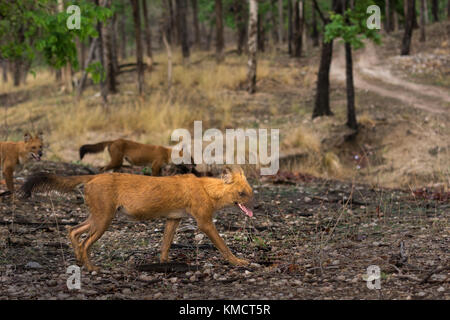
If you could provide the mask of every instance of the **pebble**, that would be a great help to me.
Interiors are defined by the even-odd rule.
[[[312,199],[308,197],[305,197],[304,200],[305,203],[309,203],[312,202]]]

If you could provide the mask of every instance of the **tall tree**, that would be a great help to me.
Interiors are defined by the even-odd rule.
[[[247,74],[248,82],[248,93],[254,93],[256,89],[256,80],[257,58],[257,42],[258,32],[257,28],[258,12],[258,5],[257,0],[249,0],[249,20],[248,43],[248,76]]]
[[[198,4],[197,0],[191,0],[193,17],[194,37],[194,43],[197,48],[201,47],[200,46],[200,33],[198,15]]]
[[[222,0],[215,0],[215,10],[216,32],[216,61],[219,63],[223,61],[224,59],[224,30],[223,17]]]
[[[391,7],[390,0],[385,0],[385,29],[388,34],[391,30],[391,14],[390,16]]]
[[[325,37],[323,37],[322,42],[321,54],[317,81],[315,103],[313,112],[312,116],[313,118],[321,116],[329,115],[333,115],[330,108],[329,99],[329,91],[330,83],[329,74],[331,66],[333,49],[333,40],[329,41],[325,41]],[[324,16],[317,2],[317,0],[313,0],[314,9],[316,10],[321,19],[325,28],[330,21],[329,18]],[[336,6],[336,0],[331,0],[333,10]]]
[[[296,57],[300,57],[302,52],[302,38],[304,23],[304,1],[302,0],[297,0],[295,3],[295,15],[294,13],[295,18],[294,39],[294,49],[293,56]]]
[[[141,97],[144,91],[144,71],[143,56],[143,52],[141,34],[141,28],[140,9],[139,0],[130,0],[132,5],[133,16],[136,48],[137,72],[137,76],[138,92]]]
[[[415,12],[415,0],[405,0],[407,13],[405,20],[405,28],[402,42],[401,55],[409,55],[410,51],[411,40],[413,32],[413,27]]]
[[[152,58],[152,36],[151,29],[149,21],[149,14],[147,8],[147,0],[142,0],[142,5],[144,24],[144,34],[146,49],[146,54],[148,62],[147,63],[150,69],[151,69],[153,61]]]
[[[186,20],[187,10],[187,0],[177,0],[176,3],[177,29],[179,37],[181,44],[183,59],[186,64],[189,60],[190,54],[189,42],[188,35],[187,24]]]
[[[123,10],[120,14],[120,21],[119,25],[120,33],[120,55],[122,60],[125,60],[127,57],[126,46],[127,42],[126,23],[126,18],[125,5],[123,5]],[[125,1],[127,0],[122,0]]]
[[[112,31],[113,25],[111,20],[102,24],[102,31],[101,29],[102,34],[104,49],[104,65],[106,72],[106,86],[109,93],[117,93],[115,70],[114,65],[113,46],[112,41],[113,33],[113,29]],[[103,0],[102,5],[107,8],[111,8],[111,0]]]
[[[421,4],[420,11],[420,32],[421,30],[420,36],[420,40],[421,42],[425,42],[426,41],[425,26],[425,16],[427,13],[425,10],[425,4],[426,0],[420,0],[420,6]]]
[[[278,42],[280,47],[281,47],[283,40],[283,0],[278,0]]]
[[[72,81],[72,69],[70,63],[68,63],[62,67],[62,78],[65,85],[65,89],[69,92],[72,92],[73,88]],[[58,0],[58,10],[59,12],[63,12],[65,11],[64,6],[64,1],[62,0]]]
[[[319,46],[319,34],[317,26],[316,9],[315,11],[313,7],[312,12],[312,22],[311,20],[312,28],[312,32],[311,36],[313,41],[313,46],[315,47]]]
[[[235,21],[237,32],[237,52],[240,56],[244,50],[246,46],[247,28],[248,13],[247,9],[246,2],[242,0],[234,0],[233,10],[235,17]]]
[[[293,28],[293,9],[292,0],[288,0],[288,54],[291,55],[292,55],[293,49],[292,51],[293,33],[294,35]]]
[[[432,0],[432,11],[433,21],[435,22],[439,21],[439,1],[437,0]]]

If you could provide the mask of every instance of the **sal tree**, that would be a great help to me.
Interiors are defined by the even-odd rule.
[[[353,66],[352,49],[356,50],[364,47],[364,41],[367,39],[374,41],[378,45],[381,41],[380,34],[376,28],[369,28],[367,22],[370,16],[367,12],[367,8],[375,3],[374,1],[366,0],[351,1],[341,0],[337,0],[341,2],[338,11],[330,14],[330,22],[325,27],[325,42],[332,42],[334,39],[341,38],[344,43],[345,49],[346,71],[347,105],[347,126],[357,132],[358,126],[356,117],[355,104],[354,84],[353,77]]]

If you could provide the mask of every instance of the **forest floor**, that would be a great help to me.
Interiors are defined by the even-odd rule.
[[[82,269],[80,290],[68,290],[66,268],[76,263],[65,228],[83,221],[87,214],[81,193],[46,196],[36,195],[29,199],[12,202],[11,198],[4,198],[0,205],[0,299],[294,299],[450,299],[449,282],[450,276],[448,213],[450,209],[450,193],[412,192],[401,190],[372,188],[366,185],[319,179],[304,175],[281,173],[275,177],[250,181],[255,192],[254,218],[249,219],[235,208],[221,209],[215,217],[216,226],[231,250],[238,256],[247,258],[253,263],[247,267],[234,267],[225,262],[207,238],[197,242],[194,238],[198,232],[195,221],[187,219],[181,223],[170,252],[172,263],[169,269],[161,270],[159,265],[159,248],[163,230],[163,221],[134,222],[123,216],[117,216],[108,230],[93,247],[92,259],[103,271],[90,273]],[[19,185],[28,174],[45,170],[59,174],[86,174],[93,170],[79,165],[43,161],[32,165],[18,177]],[[379,266],[381,273],[381,290],[367,288],[367,268],[372,265]],[[143,168],[123,168],[124,172],[141,173]]]
[[[320,49],[309,47],[301,59],[292,59],[284,52],[275,50],[259,55],[257,93],[251,96],[245,91],[246,57],[228,52],[224,64],[217,66],[211,52],[194,53],[190,65],[184,67],[179,56],[175,56],[173,89],[167,93],[167,64],[165,54],[156,55],[153,70],[146,73],[146,94],[137,100],[133,69],[124,69],[119,76],[119,94],[110,95],[106,114],[98,93],[98,86],[88,86],[80,103],[75,103],[72,95],[62,91],[50,72],[38,70],[36,79],[29,77],[28,84],[18,88],[0,83],[1,140],[20,140],[25,130],[43,129],[45,136],[44,161],[30,164],[15,175],[17,186],[31,173],[43,170],[60,174],[85,174],[108,161],[108,154],[90,155],[78,162],[78,149],[81,144],[122,137],[146,143],[167,144],[172,129],[191,128],[193,120],[203,119],[205,128],[280,128],[282,160],[292,155],[295,161],[282,161],[280,173],[274,177],[250,177],[256,198],[255,216],[251,220],[234,208],[222,209],[215,218],[218,229],[233,252],[252,261],[247,268],[229,266],[207,238],[196,244],[194,238],[198,231],[193,220],[187,219],[180,226],[170,255],[174,261],[173,269],[162,272],[156,268],[164,221],[134,222],[119,215],[105,234],[93,247],[91,259],[104,270],[96,275],[82,271],[81,290],[68,291],[66,268],[75,263],[65,227],[80,223],[88,213],[81,194],[46,197],[37,195],[26,201],[0,197],[0,299],[185,299],[449,299],[449,251],[450,119],[448,95],[450,84],[450,22],[428,26],[426,44],[418,43],[418,32],[414,33],[411,57],[398,57],[401,32],[385,36],[381,47],[370,46],[354,54],[357,113],[360,129],[355,141],[347,142],[346,107],[343,54],[336,42],[330,95],[333,117],[311,119]],[[377,265],[381,270],[381,290],[367,289],[367,267]],[[124,171],[142,174],[145,169],[136,167]],[[6,188],[0,183],[0,192]]]

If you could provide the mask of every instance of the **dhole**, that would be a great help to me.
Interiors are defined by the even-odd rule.
[[[41,160],[43,144],[42,133],[40,133],[33,138],[28,132],[24,136],[24,141],[18,142],[0,142],[0,165],[6,184],[8,190],[0,195],[10,194],[14,192],[13,175],[16,165],[21,165],[32,159],[37,161]]]
[[[234,256],[218,233],[212,220],[214,212],[221,208],[235,204],[246,214],[251,217],[254,213],[244,205],[252,201],[253,193],[241,168],[232,168],[226,167],[221,178],[197,177],[191,174],[163,177],[153,177],[120,173],[106,173],[97,175],[75,176],[64,177],[47,174],[40,174],[28,178],[21,190],[22,194],[27,198],[33,191],[50,191],[69,192],[77,186],[84,184],[85,201],[91,213],[85,221],[69,230],[69,238],[74,249],[77,261],[90,271],[99,269],[92,265],[88,256],[89,250],[93,243],[99,239],[109,226],[116,213],[122,213],[138,220],[145,220],[157,218],[167,218],[161,248],[161,262],[168,262],[168,253],[177,227],[181,219],[189,214],[197,221],[198,228],[206,234],[222,254],[233,265],[245,265],[249,262]],[[79,239],[82,234],[88,232],[88,236],[80,243]]]
[[[121,167],[124,159],[132,165],[142,166],[150,164],[152,165],[152,176],[159,176],[163,165],[171,163],[171,157],[172,149],[167,147],[143,144],[128,140],[122,139],[116,139],[118,140],[100,142],[96,144],[87,144],[80,147],[79,152],[80,160],[82,160],[85,154],[102,152],[107,147],[111,158],[110,163],[99,170],[106,171],[113,169],[117,169]]]

